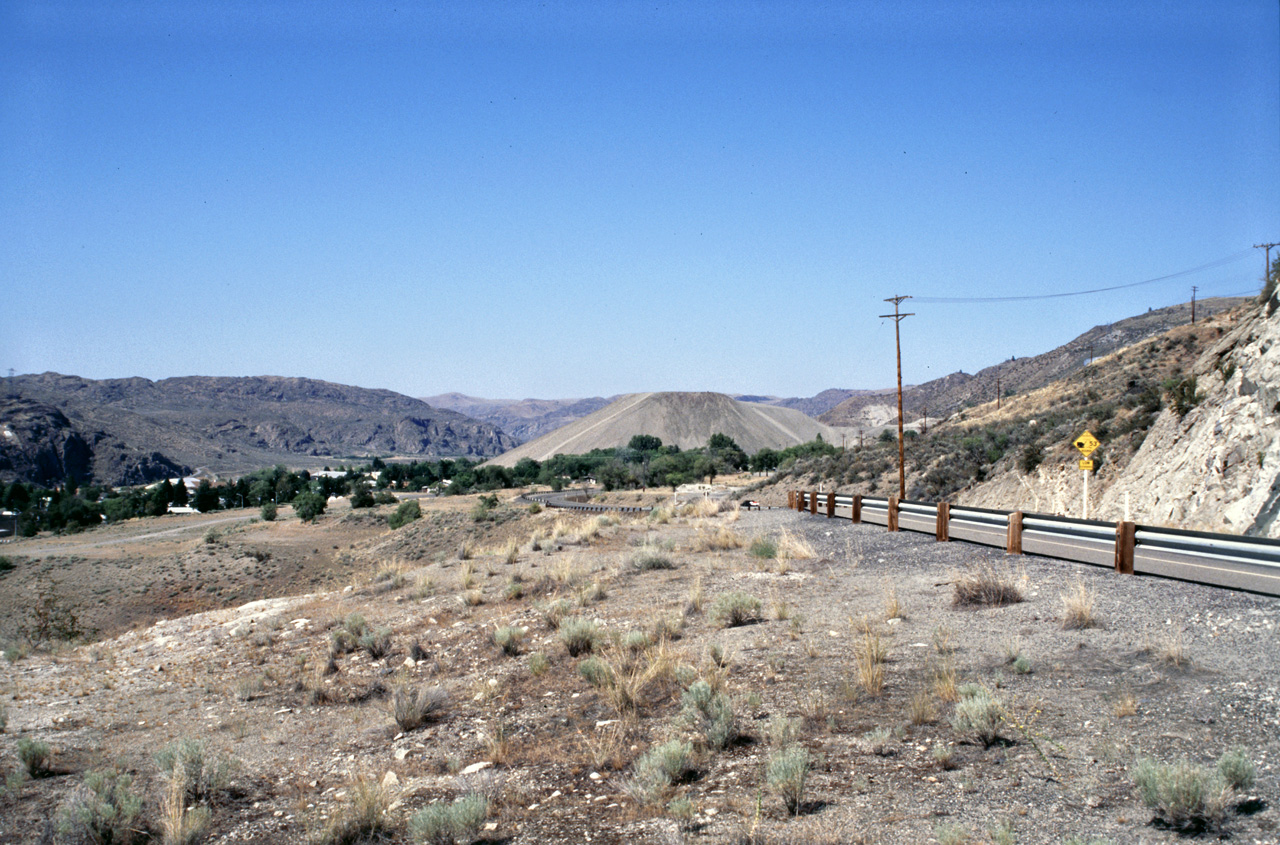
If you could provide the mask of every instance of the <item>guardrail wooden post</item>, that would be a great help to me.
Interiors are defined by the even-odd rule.
[[[949,513],[950,505],[946,502],[940,502],[937,504],[936,529],[936,538],[938,542],[949,541]]]
[[[1006,551],[1010,554],[1022,554],[1022,531],[1023,513],[1020,511],[1015,511],[1009,514],[1008,521]]]
[[[795,501],[795,490],[788,490],[788,508],[793,510],[796,508]]]
[[[854,523],[861,523],[862,496],[859,494],[854,494],[852,497],[852,506],[851,521]]]
[[[1136,524],[1132,522],[1122,521],[1116,523],[1115,572],[1125,574],[1134,574],[1134,553],[1136,541]]]
[[[817,492],[810,491],[808,494],[809,509],[810,513],[816,515],[817,511]]]
[[[826,514],[827,518],[831,518],[835,516],[835,503],[836,495],[833,491],[827,494],[826,509]]]
[[[898,509],[899,505],[897,497],[892,497],[888,499],[888,509],[887,530],[891,532],[896,532],[899,530],[898,519]]]

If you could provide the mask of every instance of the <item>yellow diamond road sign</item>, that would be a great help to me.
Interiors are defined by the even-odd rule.
[[[1088,430],[1075,440],[1073,444],[1086,459],[1100,446],[1100,442]]]

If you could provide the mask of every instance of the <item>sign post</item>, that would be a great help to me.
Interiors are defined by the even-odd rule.
[[[1082,519],[1088,519],[1088,478],[1094,467],[1094,462],[1088,459],[1093,452],[1100,446],[1100,442],[1090,431],[1086,431],[1073,442],[1073,446],[1082,454],[1084,460],[1079,461],[1079,467],[1082,473],[1083,490],[1082,501]]]

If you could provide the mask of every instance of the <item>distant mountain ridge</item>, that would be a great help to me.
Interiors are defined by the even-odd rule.
[[[713,434],[722,433],[732,438],[748,455],[766,447],[779,449],[809,441],[820,435],[830,442],[840,443],[841,432],[792,409],[737,401],[727,395],[716,393],[661,392],[629,394],[591,414],[495,458],[492,463],[511,467],[525,456],[541,462],[559,453],[570,454],[584,453],[593,449],[625,446],[634,435],[641,434],[657,436],[667,445],[676,445],[683,449],[705,445]]]
[[[597,397],[550,400],[528,398],[521,400],[485,399],[454,392],[430,397],[422,397],[422,401],[434,406],[451,410],[497,426],[519,443],[527,442],[605,407],[620,397]]]
[[[927,412],[929,419],[942,418],[964,407],[996,399],[997,381],[1003,396],[1043,387],[1084,367],[1089,361],[1191,321],[1190,302],[1151,311],[1113,323],[1097,326],[1058,348],[1032,357],[1010,359],[972,374],[957,372],[903,390],[904,416],[909,420],[918,420]],[[896,390],[863,391],[844,400],[818,417],[824,423],[841,426],[875,428],[896,419]],[[1197,317],[1206,317],[1242,305],[1248,298],[1211,298],[1196,302]]]
[[[140,483],[178,474],[176,470],[204,466],[218,473],[240,472],[280,462],[296,463],[299,458],[350,457],[396,454],[430,457],[456,456],[489,457],[515,445],[515,441],[494,426],[392,391],[361,388],[310,379],[271,376],[249,377],[181,377],[156,381],[140,378],[96,380],[54,373],[8,378],[7,397],[0,401],[8,434],[0,433],[0,479],[58,481],[60,472],[74,472],[77,478],[115,484]]]

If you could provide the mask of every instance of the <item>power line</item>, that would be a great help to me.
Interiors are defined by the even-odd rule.
[[[1087,295],[1136,287],[1174,279],[1217,267],[1232,263],[1252,254],[1247,250],[1190,269],[1159,277],[1131,283],[1088,290],[1046,294],[999,297],[915,297],[916,302],[940,304],[976,303],[986,303],[1039,300]]]

